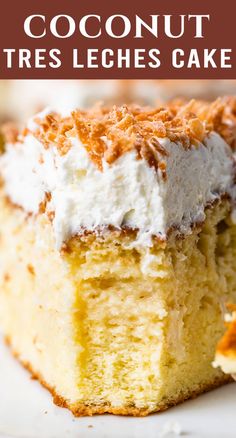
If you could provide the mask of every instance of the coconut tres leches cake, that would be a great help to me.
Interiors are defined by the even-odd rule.
[[[45,111],[29,121],[26,129],[4,146],[0,160],[0,169],[2,181],[0,215],[0,324],[14,354],[53,394],[55,403],[69,408],[76,416],[103,413],[142,415],[161,410],[226,382],[231,378],[212,366],[216,344],[224,331],[223,302],[236,300],[236,227],[232,214],[235,202],[235,168],[232,149],[235,129],[232,99],[222,99],[208,105],[193,101],[186,105],[178,103],[155,109],[127,106],[109,109],[98,107],[85,111],[76,110],[66,119],[56,113]]]

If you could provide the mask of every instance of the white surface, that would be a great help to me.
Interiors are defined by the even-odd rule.
[[[100,416],[75,419],[69,411],[55,406],[50,395],[47,390],[43,389],[37,381],[31,380],[29,375],[11,355],[6,347],[0,341],[0,438],[115,438],[171,438],[179,436],[198,438],[236,438],[236,382],[208,393],[162,413],[143,418],[130,418],[114,416]],[[169,429],[175,430],[176,433],[167,433]],[[180,435],[175,434],[181,431]]]
[[[44,200],[46,191],[51,193],[51,202],[47,205],[47,209],[55,212],[53,224],[58,249],[62,243],[85,228],[91,230],[111,225],[119,229],[123,225],[139,229],[137,244],[150,245],[152,235],[160,235],[165,237],[169,228],[177,226],[181,233],[189,233],[192,223],[204,221],[205,216],[204,211],[207,203],[216,200],[223,192],[235,197],[235,166],[231,149],[217,133],[212,132],[203,143],[186,149],[181,143],[173,143],[167,138],[157,139],[167,153],[166,162],[167,179],[163,178],[162,171],[156,171],[143,159],[137,160],[137,151],[131,150],[109,165],[104,158],[102,173],[91,160],[85,148],[78,138],[70,137],[71,147],[65,155],[60,155],[54,144],[47,149],[32,135],[25,136],[23,143],[7,144],[6,152],[0,159],[0,168],[5,184],[5,191],[14,203],[21,206],[28,212],[37,213],[40,203]],[[104,143],[110,142],[103,136]]]

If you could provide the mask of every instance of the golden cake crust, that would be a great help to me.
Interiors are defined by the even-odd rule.
[[[72,405],[66,400],[64,398],[57,394],[56,390],[49,385],[43,378],[43,377],[32,368],[31,364],[21,359],[19,353],[13,349],[10,337],[6,336],[5,341],[6,344],[10,349],[14,357],[19,360],[19,361],[30,374],[32,379],[38,380],[41,385],[50,392],[53,397],[54,404],[60,407],[69,409],[75,417],[89,416],[105,414],[111,414],[124,416],[143,417],[148,415],[151,413],[155,413],[164,411],[171,407],[175,406],[182,403],[187,400],[193,399],[199,396],[200,394],[208,392],[234,380],[230,375],[223,375],[213,379],[210,384],[203,384],[196,390],[184,395],[184,396],[174,400],[167,401],[160,406],[153,410],[146,408],[141,409],[134,406],[131,406],[116,408],[108,404],[96,405],[88,405],[81,403],[76,405]]]

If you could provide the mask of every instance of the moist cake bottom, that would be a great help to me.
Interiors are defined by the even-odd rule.
[[[225,198],[206,210],[206,219],[202,226],[193,230],[191,234],[178,238],[172,233],[166,242],[155,242],[153,247],[132,248],[133,239],[132,235],[109,231],[99,236],[89,234],[71,238],[63,252],[56,250],[51,222],[46,215],[30,216],[10,204],[1,195],[0,216],[0,319],[3,332],[11,344],[12,350],[19,358],[52,392],[56,403],[67,407],[76,415],[87,415],[105,412],[132,415],[143,415],[161,410],[228,381],[229,377],[211,366],[217,341],[224,331],[223,316],[223,303],[236,301],[236,227],[230,220],[230,202]]]
[[[76,404],[76,406],[71,406],[68,401],[56,393],[55,389],[49,386],[43,379],[41,375],[35,373],[30,364],[21,360],[18,353],[16,353],[12,348],[10,337],[5,337],[5,343],[10,349],[14,357],[19,360],[19,361],[30,374],[33,380],[38,380],[41,385],[51,393],[54,404],[60,407],[69,409],[75,417],[89,416],[105,414],[110,414],[127,416],[142,417],[149,415],[150,411],[146,408],[136,408],[135,406],[115,407],[107,403],[96,405]],[[200,387],[195,392],[191,392],[190,394],[175,400],[168,405],[163,406],[152,412],[160,412],[179,404],[189,399],[193,399],[204,393],[208,392],[232,381],[233,379],[229,376],[224,375],[217,377],[207,386]]]

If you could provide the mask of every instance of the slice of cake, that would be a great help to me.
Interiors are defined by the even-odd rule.
[[[224,373],[232,375],[236,380],[236,305],[228,305],[228,309],[232,311],[232,314],[227,313],[225,316],[225,322],[227,329],[225,333],[219,342],[217,346],[215,360],[213,363],[213,367],[221,367]]]
[[[97,107],[87,111],[75,111],[67,119],[55,113],[43,113],[31,120],[15,142],[6,144],[0,159],[2,183],[0,202],[0,324],[12,350],[26,367],[53,393],[55,402],[70,409],[76,415],[87,415],[106,412],[120,414],[142,415],[161,410],[228,381],[230,377],[211,366],[217,341],[224,331],[221,303],[236,301],[236,228],[232,213],[235,202],[235,166],[231,147],[234,141],[233,103],[221,100],[209,106],[192,101],[186,106],[179,104],[153,109],[134,106],[109,109]]]

